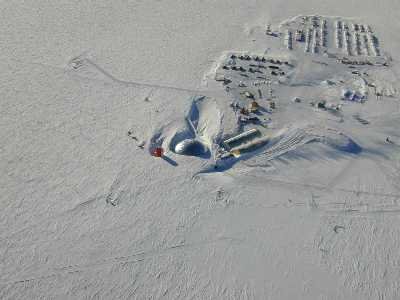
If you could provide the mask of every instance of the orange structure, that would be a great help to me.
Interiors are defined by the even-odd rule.
[[[164,149],[160,147],[155,148],[152,152],[152,155],[156,157],[162,157],[164,153]]]

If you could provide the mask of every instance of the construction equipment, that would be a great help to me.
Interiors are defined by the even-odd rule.
[[[250,103],[249,111],[253,113],[258,111],[259,107],[259,105],[255,100]]]
[[[271,101],[270,104],[270,109],[275,109],[276,107],[276,105],[274,101]]]

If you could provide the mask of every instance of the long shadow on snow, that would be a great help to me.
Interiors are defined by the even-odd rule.
[[[197,106],[198,102],[202,101],[206,98],[203,96],[199,97],[197,96],[193,98],[191,107],[188,114],[185,119],[188,127],[183,130],[176,133],[171,139],[169,147],[171,151],[175,152],[175,148],[177,144],[185,140],[190,139],[195,141],[185,150],[185,155],[191,156],[195,156],[204,159],[208,159],[212,156],[209,148],[199,139],[197,129],[200,117],[200,113]]]
[[[262,157],[262,153],[270,147],[269,144],[253,152],[244,154],[238,158],[231,157],[226,159],[217,161],[215,164],[208,165],[202,170],[196,174],[223,172],[233,167],[237,163],[241,161],[245,161],[258,156],[259,158],[259,166],[263,166],[275,160],[288,164],[292,161],[299,160],[306,160],[310,161],[321,160],[337,160],[345,158],[345,157],[358,155],[364,151],[367,153],[378,155],[383,155],[383,153],[375,153],[363,150],[355,141],[349,139],[349,143],[346,145],[338,145],[323,143],[313,140],[295,149],[282,154],[272,159],[263,161]],[[310,145],[316,143],[320,144],[325,149],[318,148],[318,150],[310,147]]]
[[[338,160],[345,159],[358,156],[362,154],[364,156],[370,157],[373,159],[380,158],[387,159],[391,158],[383,151],[375,149],[370,149],[362,148],[359,146],[355,148],[350,148],[349,151],[340,150],[340,148],[335,148],[329,145],[321,144],[320,147],[310,147],[310,145],[305,145],[302,147],[287,153],[275,159],[276,160],[282,163],[287,164],[293,163],[294,161],[301,160],[313,161],[320,160],[328,161],[333,160]]]
[[[236,157],[231,157],[224,159],[218,160],[214,163],[208,165],[202,170],[194,175],[206,173],[223,172],[233,167],[238,162],[247,160],[255,156],[262,154],[267,148],[269,144],[267,144],[254,151],[247,153],[242,154],[240,157],[234,158]]]

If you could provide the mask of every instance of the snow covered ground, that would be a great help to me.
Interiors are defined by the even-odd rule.
[[[55,1],[4,2],[1,6],[0,96],[0,183],[0,299],[398,299],[400,295],[400,203],[400,109],[399,56],[400,4],[397,0],[269,1],[201,1],[106,1]],[[316,42],[310,44],[320,47],[316,54],[295,43],[288,47],[288,31],[299,29],[284,21],[315,15],[324,16],[332,29],[336,20],[357,24],[368,24],[379,40],[379,57],[388,62],[387,66],[350,66],[337,61],[338,53],[355,60],[372,59],[362,39],[366,34],[349,27],[351,55],[335,48],[336,31],[332,30],[325,48]],[[275,80],[261,68],[271,82],[252,90],[260,107],[257,117],[263,122],[239,126],[231,103],[236,100],[243,106],[249,101],[244,87],[239,87],[240,71],[221,68],[230,61],[228,52],[286,59],[293,67],[281,68],[285,74]],[[222,140],[249,128],[257,128],[265,140],[256,150],[230,153],[221,147]],[[200,140],[211,154],[199,157],[174,154],[175,144],[184,139]],[[251,75],[241,83],[250,85],[259,80],[249,64],[236,61]],[[162,159],[149,155],[153,148],[161,146],[167,151]],[[214,80],[225,75],[232,82],[225,84]],[[276,36],[265,35],[268,23]],[[319,34],[315,28],[311,37],[315,41]],[[272,108],[270,96],[274,97],[277,108]]]

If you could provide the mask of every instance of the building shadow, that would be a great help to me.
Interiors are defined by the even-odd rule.
[[[162,156],[161,158],[165,161],[171,165],[175,167],[178,166],[178,163],[170,158],[166,156]]]

